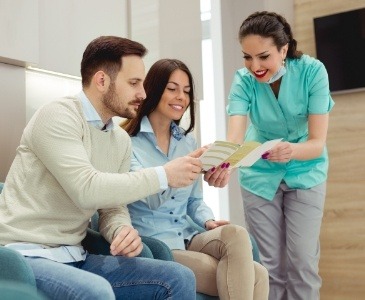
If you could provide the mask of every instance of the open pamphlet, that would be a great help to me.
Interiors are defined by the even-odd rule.
[[[245,142],[241,145],[225,141],[216,141],[204,152],[200,158],[203,164],[203,170],[207,171],[213,167],[217,167],[223,163],[231,163],[229,168],[244,167],[249,167],[253,165],[264,153],[271,149],[283,139],[274,139],[266,142],[262,144],[255,141],[251,141]]]

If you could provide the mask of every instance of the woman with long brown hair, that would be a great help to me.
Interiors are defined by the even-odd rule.
[[[178,189],[169,188],[161,192],[128,205],[133,225],[142,236],[150,236],[165,242],[171,249],[176,261],[192,269],[197,279],[197,291],[224,299],[268,299],[268,274],[264,267],[253,261],[250,239],[246,230],[242,227],[230,224],[224,220],[215,220],[212,211],[203,201],[200,182],[196,181],[190,186]],[[151,67],[145,79],[144,86],[147,97],[140,107],[137,117],[127,123],[124,127],[132,137],[132,170],[161,165],[177,157],[185,155],[198,147],[192,132],[195,123],[194,90],[193,78],[187,66],[181,61],[174,59],[163,59],[158,61]],[[182,117],[188,109],[190,120],[186,130],[179,126]],[[207,231],[200,233],[189,223],[188,217]]]

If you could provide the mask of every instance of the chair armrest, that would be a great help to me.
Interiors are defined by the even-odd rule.
[[[83,241],[82,240],[82,245],[86,251],[87,250],[90,254],[103,255],[111,255],[110,250],[110,245],[100,233],[92,229],[88,228],[87,230],[87,234]],[[152,258],[154,257],[151,251],[148,246],[144,243],[143,242],[143,247],[142,252],[137,256],[141,257]]]
[[[1,281],[0,279],[0,298],[5,300],[6,299],[10,300],[11,299],[16,299],[37,300],[46,300],[45,296],[44,298],[40,293],[38,293],[36,289],[28,284],[18,282],[10,281]]]
[[[151,251],[153,256],[153,258],[163,260],[170,261],[174,261],[174,259],[171,251],[167,245],[163,242],[157,239],[151,237],[141,236],[142,240],[144,244],[148,246],[148,247]]]
[[[82,246],[91,254],[104,255],[111,255],[110,252],[110,245],[99,232],[93,230],[89,228],[88,227],[86,236],[82,242]]]
[[[0,246],[0,280],[15,281],[21,283],[28,284],[35,288],[36,286],[35,278],[32,270],[24,258],[20,253],[15,250],[6,247]]]

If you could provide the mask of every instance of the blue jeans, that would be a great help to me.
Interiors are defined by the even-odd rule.
[[[58,299],[62,300],[71,299],[103,300],[114,299],[195,299],[196,295],[196,287],[194,274],[190,269],[174,262],[157,260],[145,258],[129,258],[121,256],[106,256],[89,254],[85,261],[64,264],[41,258],[37,258],[25,257],[33,270],[36,280],[37,287],[44,295],[50,299]]]

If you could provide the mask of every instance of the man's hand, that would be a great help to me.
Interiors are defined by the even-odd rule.
[[[192,152],[188,154],[188,156],[196,158],[198,158],[208,149],[210,145],[205,145],[207,146],[204,146],[200,148],[198,148]]]
[[[204,152],[201,147],[187,156],[177,158],[169,162],[163,166],[165,170],[169,186],[175,188],[184,187],[189,185],[193,183],[193,181],[197,179],[200,174],[201,174],[202,164],[198,157]]]
[[[230,176],[230,171],[226,165],[223,165],[216,168],[213,168],[207,171],[204,175],[204,179],[208,184],[210,186],[221,188],[225,187],[228,183]]]
[[[216,220],[218,221],[213,220],[209,220],[205,222],[205,227],[207,230],[211,230],[218,227],[229,224],[231,222],[224,220]]]
[[[122,255],[128,257],[134,257],[140,254],[142,250],[143,246],[142,241],[138,233],[138,231],[130,226],[123,226],[121,231],[114,238],[110,246],[111,254],[114,255]]]

